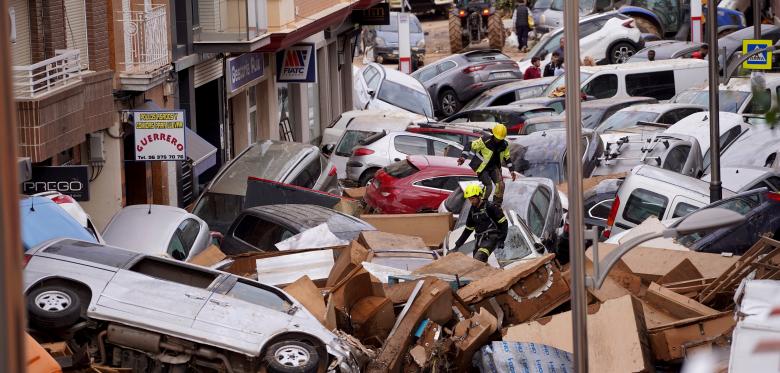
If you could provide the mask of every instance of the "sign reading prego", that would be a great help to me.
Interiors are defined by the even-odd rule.
[[[181,161],[186,160],[185,125],[184,111],[133,111],[135,132],[135,152],[137,161]]]
[[[32,167],[32,178],[23,183],[23,193],[30,195],[43,192],[52,191],[56,191],[72,197],[78,201],[89,201],[89,185],[88,166],[84,165],[77,165],[75,166],[36,166]]]

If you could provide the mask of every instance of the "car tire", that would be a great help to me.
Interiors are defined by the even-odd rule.
[[[444,117],[448,117],[456,113],[460,110],[461,106],[460,102],[454,90],[450,89],[446,89],[439,93],[439,109],[443,116]]]
[[[314,347],[307,343],[295,340],[288,340],[275,343],[267,349],[265,356],[268,372],[273,373],[303,373],[316,372],[319,365],[319,355]]]
[[[358,181],[359,185],[359,187],[365,187],[379,169],[380,168],[371,168],[367,170],[360,176],[360,177]]]
[[[648,19],[644,17],[637,16],[633,16],[636,26],[642,33],[654,34],[660,38],[662,38],[661,31],[659,27],[655,23]]]
[[[489,44],[490,48],[499,50],[500,52],[503,48],[505,43],[505,33],[502,20],[498,13],[495,13],[488,18],[488,34]]]
[[[69,327],[75,324],[81,318],[81,307],[82,301],[77,292],[67,286],[59,285],[52,286],[41,286],[31,291],[27,296],[27,306],[30,322],[33,326],[43,330],[48,329],[61,329]]]
[[[464,48],[463,37],[463,31],[462,27],[461,20],[457,15],[455,11],[449,12],[449,36],[451,53],[454,54],[458,53]]]
[[[609,50],[608,55],[608,59],[610,64],[619,64],[624,63],[632,56],[636,53],[637,48],[632,44],[628,42],[622,41],[614,44]]]

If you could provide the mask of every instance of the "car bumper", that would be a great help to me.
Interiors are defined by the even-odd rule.
[[[358,182],[360,177],[367,168],[367,166],[363,162],[350,160],[346,164],[346,178],[351,181]]]
[[[375,55],[380,55],[387,59],[397,59],[400,57],[398,47],[375,47],[374,50]],[[424,48],[412,48],[411,53],[413,57],[420,59],[424,58],[426,51]]]

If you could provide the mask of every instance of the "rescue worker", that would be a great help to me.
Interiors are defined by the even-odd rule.
[[[493,197],[493,203],[500,207],[503,201],[504,185],[501,168],[504,165],[511,169],[512,165],[510,159],[509,143],[505,140],[507,133],[507,129],[504,125],[499,123],[492,128],[492,135],[487,135],[472,141],[464,150],[457,162],[459,166],[464,163],[467,156],[471,158],[469,165],[476,173],[479,179],[486,188],[484,195],[485,200],[490,197],[494,182],[496,186],[495,193]],[[515,173],[511,171],[511,175],[513,182],[516,178]]]
[[[455,243],[455,251],[464,244],[473,231],[475,235],[475,245],[473,255],[474,258],[483,262],[487,262],[488,258],[493,251],[497,249],[503,248],[508,230],[508,224],[507,219],[500,207],[487,201],[483,197],[484,191],[483,187],[478,184],[469,184],[464,191],[464,197],[471,203],[466,222],[466,227],[461,235]]]

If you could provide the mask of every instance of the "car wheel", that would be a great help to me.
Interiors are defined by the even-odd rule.
[[[439,99],[439,106],[443,116],[447,117],[457,113],[460,108],[460,103],[454,91],[450,89],[447,89],[440,94]]]
[[[268,371],[272,373],[297,373],[316,372],[319,362],[319,355],[314,347],[304,342],[291,340],[276,343],[269,347],[266,353],[265,359],[268,366]]]
[[[636,50],[635,46],[627,42],[619,42],[612,46],[609,52],[609,60],[610,64],[616,64],[625,63],[629,58],[635,54]]]
[[[360,177],[358,181],[359,183],[359,187],[365,187],[370,181],[378,170],[378,168],[372,168],[365,171],[364,172]]]
[[[634,20],[638,29],[643,33],[651,34],[655,35],[660,38],[662,38],[661,32],[657,25],[651,21],[646,18],[636,16],[638,17],[632,17]]]
[[[81,300],[78,294],[73,290],[67,287],[60,285],[55,286],[43,286],[33,290],[27,296],[27,307],[31,324],[41,329],[61,329],[71,326],[77,322],[81,316]]]

